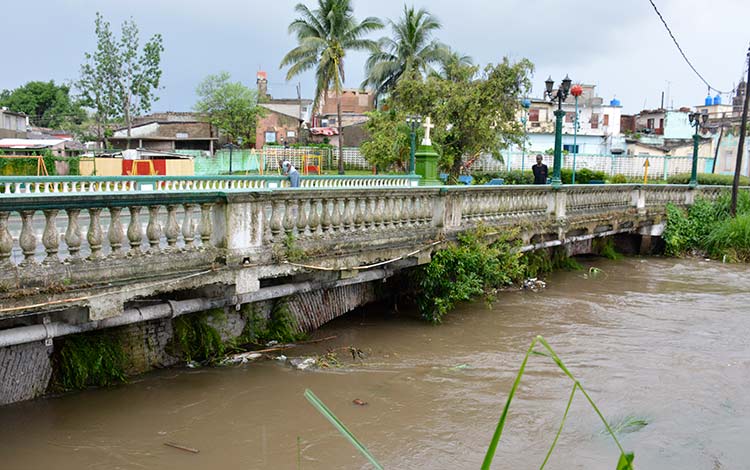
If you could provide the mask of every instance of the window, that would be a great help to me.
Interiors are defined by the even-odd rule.
[[[565,122],[569,123],[573,123],[574,121],[574,119],[575,113],[573,113],[567,112],[565,116]]]
[[[266,132],[265,133],[265,142],[271,144],[275,143],[277,142],[276,137],[276,133],[272,131],[268,131]]]
[[[659,129],[663,129],[664,127],[664,120],[662,117],[659,121]]]
[[[609,124],[609,115],[607,114],[606,113],[603,117],[603,124],[604,126],[608,126]]]
[[[287,130],[286,135],[287,138],[292,138],[296,137],[296,132],[293,130]]]
[[[647,118],[647,127],[648,129],[652,129],[654,128],[654,124],[655,120],[653,118],[649,118],[648,120]]]
[[[596,113],[592,113],[590,124],[592,129],[598,129],[599,125],[599,114]]]
[[[531,122],[538,122],[539,120],[539,109],[530,109],[528,112],[528,120]]]
[[[574,145],[570,144],[564,144],[563,146],[563,150],[572,153],[578,154],[580,150],[578,144]]]

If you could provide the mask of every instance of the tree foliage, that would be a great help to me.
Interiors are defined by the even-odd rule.
[[[238,143],[241,139],[248,143],[255,142],[255,136],[257,119],[264,114],[264,108],[257,105],[257,95],[256,91],[245,86],[239,82],[231,82],[229,72],[221,72],[216,75],[209,75],[199,84],[196,90],[199,99],[193,108],[198,112],[206,115],[210,124],[221,130],[232,143]]]
[[[382,37],[377,44],[377,49],[373,51],[367,60],[365,66],[366,78],[361,87],[372,86],[378,96],[391,91],[402,77],[413,78],[419,78],[433,71],[431,66],[439,63],[447,58],[450,53],[449,49],[443,44],[432,38],[432,34],[441,28],[441,23],[424,8],[416,9],[405,5],[403,15],[397,22],[389,21],[392,32],[392,37]]]
[[[382,171],[391,168],[402,170],[408,168],[408,160],[410,156],[410,136],[411,130],[406,122],[406,115],[391,109],[386,111],[374,111],[367,114],[369,118],[364,127],[371,137],[360,145],[360,152],[368,162]],[[417,131],[417,139],[421,139],[421,126]]]
[[[37,81],[31,81],[20,87],[13,90],[3,90],[0,94],[0,106],[6,107],[11,111],[24,113],[28,115],[32,124],[38,126],[48,128],[68,128],[72,126],[79,125],[85,120],[86,114],[77,101],[70,96],[70,87],[64,84],[58,85],[51,81],[47,82]]]
[[[532,63],[525,58],[513,64],[506,58],[497,65],[489,64],[483,69],[458,63],[447,64],[446,76],[432,75],[425,80],[413,79],[402,79],[395,89],[391,105],[400,112],[413,113],[431,117],[435,125],[433,142],[441,155],[441,164],[455,174],[459,174],[463,155],[475,156],[485,152],[501,158],[499,151],[512,144],[520,144],[524,135],[522,126],[515,117],[522,96],[527,93],[531,85],[529,76],[533,69]]]
[[[294,9],[299,16],[289,26],[289,33],[296,36],[298,45],[286,54],[279,67],[288,67],[287,80],[309,70],[315,70],[316,87],[313,109],[317,108],[318,101],[333,89],[337,98],[337,121],[339,129],[339,173],[343,173],[343,140],[341,118],[341,92],[345,78],[344,58],[348,50],[372,50],[375,45],[374,41],[363,38],[367,33],[382,28],[382,22],[377,18],[369,17],[360,22],[354,18],[351,0],[318,0],[317,8],[311,10],[304,4],[297,4]]]
[[[130,135],[133,118],[139,114],[149,112],[154,101],[158,100],[156,92],[159,88],[161,75],[160,62],[162,53],[164,49],[161,35],[157,34],[151,37],[141,49],[140,44],[139,30],[133,19],[123,22],[119,40],[113,35],[110,24],[97,12],[95,23],[95,32],[97,39],[97,47],[95,52],[85,54],[85,60],[81,67],[81,78],[75,83],[81,95],[82,104],[94,110],[94,114],[100,138],[106,137],[107,125],[118,120],[124,121]]]

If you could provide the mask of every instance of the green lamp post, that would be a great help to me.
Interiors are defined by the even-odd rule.
[[[410,158],[409,173],[413,176],[416,172],[416,164],[415,160],[416,146],[416,133],[417,129],[421,124],[422,120],[421,116],[415,115],[411,115],[406,118],[407,123],[410,127]]]
[[[693,136],[693,152],[691,174],[690,182],[689,183],[690,187],[696,187],[698,183],[697,180],[697,174],[698,154],[700,138],[699,132],[699,128],[705,125],[708,119],[708,113],[703,113],[695,112],[689,114],[689,118],[691,125],[695,128],[695,132]]]
[[[550,76],[545,82],[546,89],[544,94],[554,103],[556,100],[558,104],[558,109],[554,111],[555,119],[556,117],[555,132],[554,165],[552,181],[552,185],[555,189],[561,186],[562,147],[562,133],[563,119],[566,113],[562,109],[562,102],[566,100],[570,91],[572,81],[567,75],[562,81],[560,87],[556,90],[553,89],[554,83]]]

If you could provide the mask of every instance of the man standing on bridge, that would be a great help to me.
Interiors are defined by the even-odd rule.
[[[298,171],[288,160],[284,160],[281,165],[282,172],[284,176],[288,176],[290,183],[290,187],[295,188],[300,186],[300,176]]]
[[[534,184],[547,184],[548,172],[548,166],[542,163],[544,157],[540,154],[537,154],[536,158],[537,164],[532,166],[534,177]]]

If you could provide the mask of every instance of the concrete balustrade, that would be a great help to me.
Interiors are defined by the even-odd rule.
[[[132,192],[225,191],[286,188],[290,185],[288,179],[282,176],[271,175],[267,176],[243,176],[132,176],[110,177],[49,176],[41,177],[26,176],[22,177],[0,177],[0,198],[10,195],[51,193],[74,194]],[[367,188],[390,187],[413,187],[418,185],[420,177],[412,175],[374,175],[370,176],[301,176],[301,188]]]

